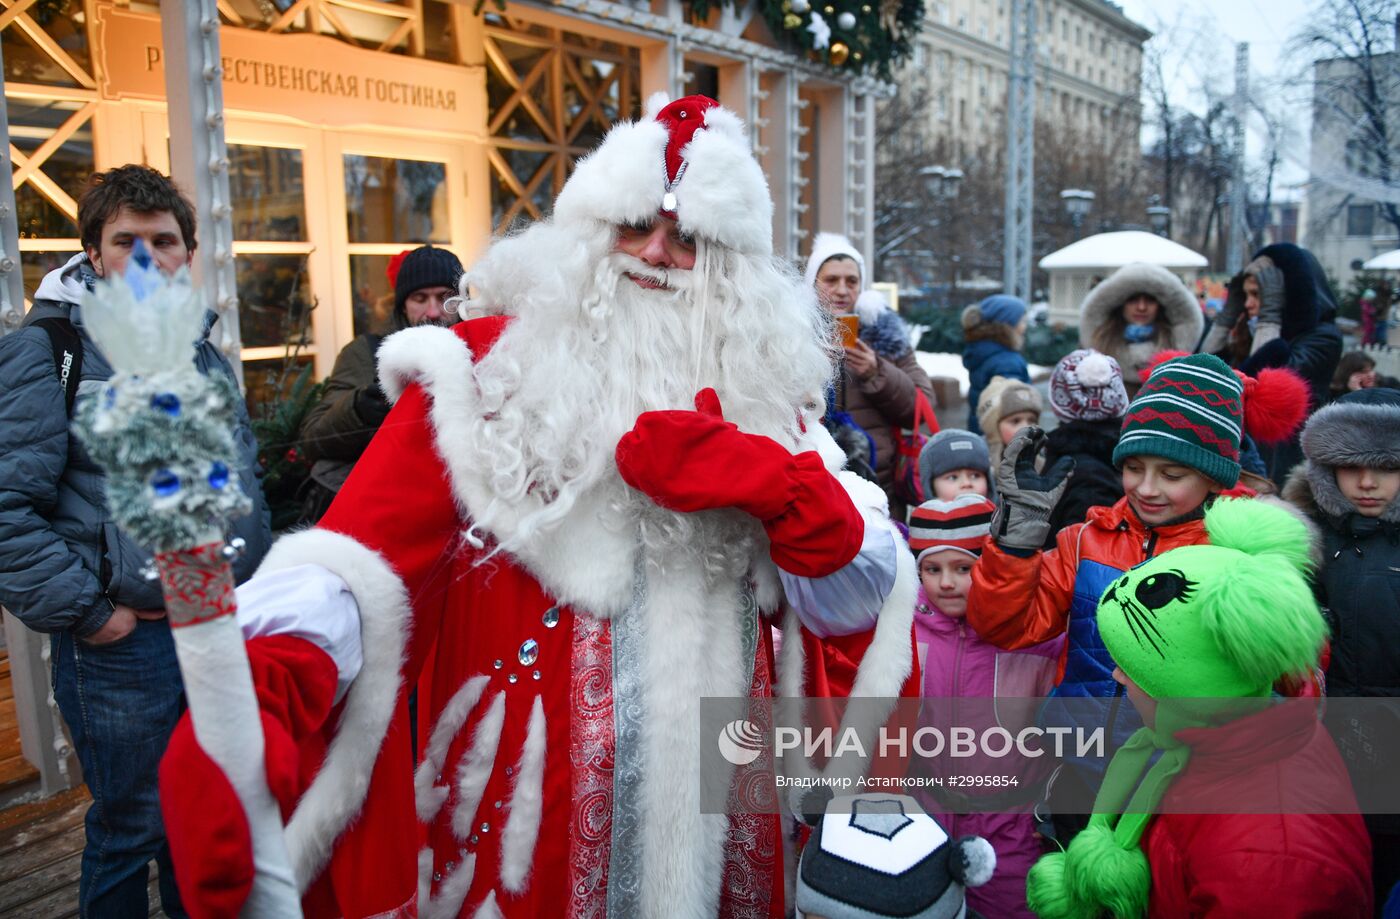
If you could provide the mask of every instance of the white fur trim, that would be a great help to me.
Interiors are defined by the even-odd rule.
[[[418,859],[418,883],[417,904],[419,904],[420,915],[426,915],[431,896],[432,875],[434,864],[434,853],[431,847],[425,847],[419,850]]]
[[[477,810],[494,767],[505,714],[505,692],[498,692],[475,729],[472,745],[462,759],[458,774],[458,799],[452,814],[452,830],[458,839],[464,841],[471,835]]]
[[[648,96],[645,102],[643,120],[648,121],[653,121],[671,100],[668,94],[663,91],[657,91]]]
[[[450,791],[449,785],[435,785],[443,770],[449,745],[465,723],[470,713],[478,703],[489,680],[486,675],[479,675],[467,681],[454,695],[442,711],[432,732],[422,760],[415,772],[415,792],[417,813],[421,823],[429,823],[440,809]]]
[[[478,907],[473,914],[473,919],[503,919],[503,915],[497,903],[494,891],[491,891]]]
[[[385,338],[376,355],[379,384],[391,402],[395,402],[410,384],[424,377],[441,380],[453,387],[440,390],[443,395],[470,385],[471,353],[465,342],[449,329],[433,326],[421,326],[403,330]]]
[[[292,534],[276,541],[258,571],[275,571],[305,564],[318,564],[340,577],[350,589],[359,610],[364,664],[345,697],[343,712],[321,768],[301,799],[286,828],[287,843],[300,890],[304,892],[325,866],[335,841],[361,809],[368,790],[374,766],[394,712],[402,680],[402,668],[411,619],[407,594],[403,582],[384,558],[348,536],[317,528]]]
[[[425,901],[420,912],[421,919],[456,919],[459,915],[474,878],[477,855],[473,853],[464,857],[463,861],[452,869],[441,884],[436,897]]]
[[[843,471],[837,475],[838,480],[850,497],[852,502],[869,523],[871,516],[875,516],[875,523],[889,518],[888,497],[882,488],[853,472]],[[898,543],[903,543],[903,538],[898,538]]]
[[[846,463],[846,455],[840,446],[835,442],[830,433],[820,421],[815,419],[806,421],[806,430],[799,439],[795,452],[802,452],[813,450],[818,453],[827,469],[834,474],[842,470]]]
[[[1121,307],[1130,296],[1146,293],[1157,300],[1162,311],[1158,320],[1171,325],[1171,349],[1192,351],[1200,337],[1204,321],[1199,304],[1185,283],[1169,269],[1148,263],[1132,263],[1120,267],[1090,291],[1080,307],[1080,338],[1082,347],[1092,347],[1092,337],[1113,311]]]
[[[525,745],[520,757],[510,804],[510,813],[502,832],[501,853],[501,881],[506,890],[514,894],[522,893],[532,865],[534,852],[540,829],[543,800],[542,790],[546,740],[546,725],[542,698],[537,696],[532,706]]]
[[[722,814],[703,814],[700,807],[699,738],[695,728],[700,719],[700,699],[746,697],[748,661],[743,660],[738,585],[732,581],[710,584],[702,567],[684,563],[672,569],[651,561],[647,567],[648,592],[639,651],[644,717],[641,726],[641,759],[647,764],[639,794],[641,818],[637,844],[643,856],[639,915],[674,917],[678,919],[711,919],[717,913],[728,819]],[[703,655],[706,667],[694,666]]]
[[[675,190],[678,222],[683,230],[747,255],[766,257],[772,255],[772,202],[763,173],[753,156],[740,119],[728,110],[713,108],[705,111],[706,127],[696,132],[681,153],[688,166]],[[650,106],[663,102],[657,94],[648,99],[648,114],[640,121],[615,125],[597,148],[577,163],[573,173],[555,202],[554,221],[561,226],[582,224],[593,230],[652,218],[660,209],[666,189],[665,150],[670,137],[664,125],[656,121]]]

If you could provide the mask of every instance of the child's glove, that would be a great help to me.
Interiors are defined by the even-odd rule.
[[[1040,427],[1030,426],[1020,430],[1004,450],[996,474],[999,502],[991,523],[991,535],[1001,547],[1031,551],[1042,548],[1049,533],[1049,516],[1066,488],[1075,464],[1071,457],[1062,457],[1042,474],[1035,470],[1035,458],[1047,436]]]

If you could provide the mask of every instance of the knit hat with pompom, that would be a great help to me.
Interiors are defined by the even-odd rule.
[[[1124,384],[1122,371],[1115,358],[1092,349],[1078,349],[1065,356],[1056,365],[1052,373],[1049,386],[1051,409],[1057,417],[1064,421],[1099,421],[1123,417],[1129,402]]]

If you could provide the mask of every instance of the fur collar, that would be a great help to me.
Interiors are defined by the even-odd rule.
[[[1344,532],[1348,520],[1357,515],[1355,507],[1343,495],[1335,481],[1335,467],[1319,466],[1310,461],[1306,461],[1291,472],[1282,491],[1282,498],[1313,519],[1324,520],[1335,529]],[[1385,524],[1400,526],[1400,498],[1396,498],[1378,519]]]
[[[965,340],[968,345],[984,341],[999,345],[1009,350],[1019,352],[1023,343],[1023,336],[1011,326],[1004,323],[990,322],[984,322],[964,331]]]
[[[891,310],[883,309],[878,312],[876,321],[872,323],[861,323],[859,337],[880,355],[896,361],[912,351],[909,329],[901,318]]]

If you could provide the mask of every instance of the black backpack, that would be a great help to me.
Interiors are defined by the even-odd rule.
[[[71,320],[65,316],[50,316],[32,321],[30,325],[43,328],[50,339],[56,371],[63,390],[67,415],[71,418],[80,378],[83,355],[83,347],[81,338]]]

